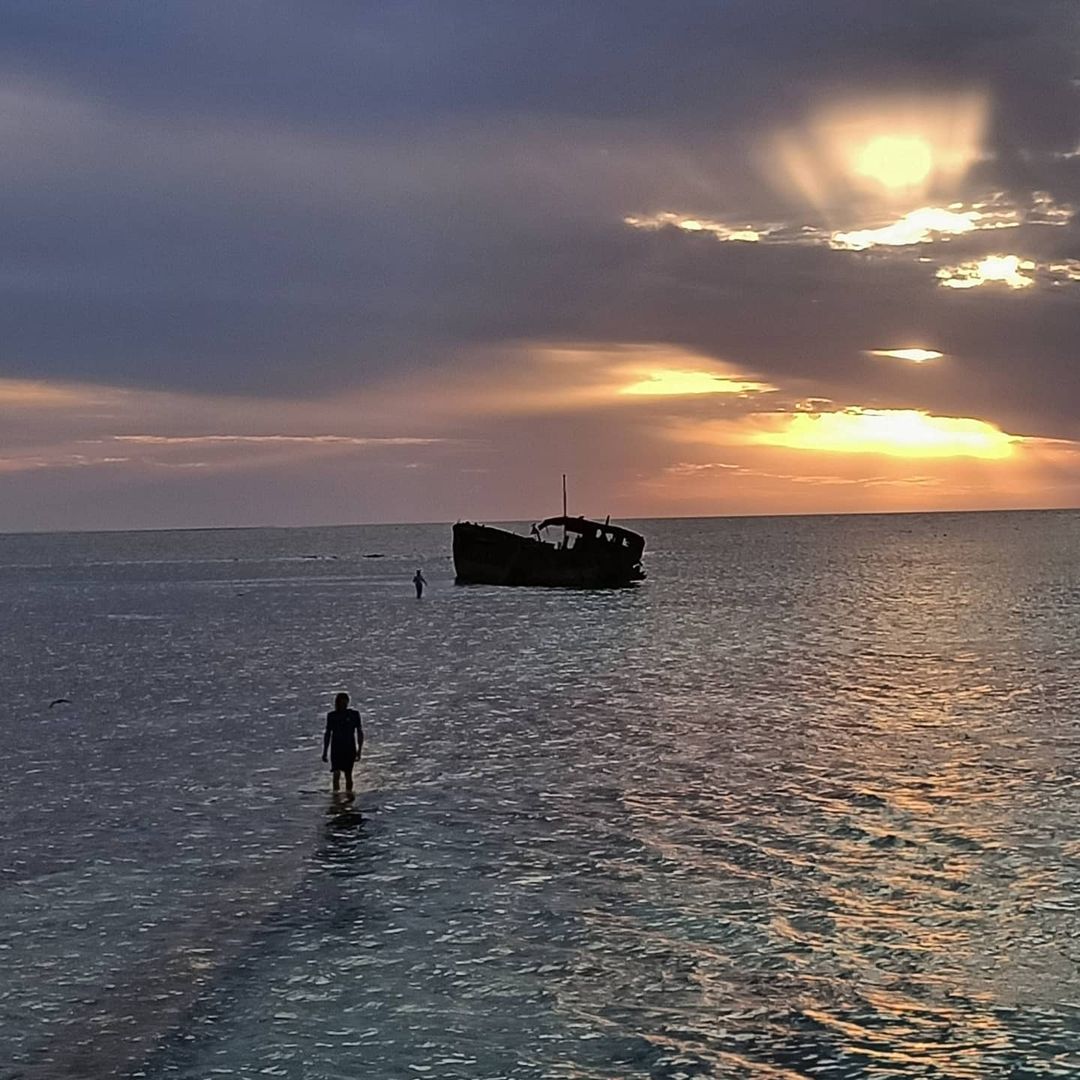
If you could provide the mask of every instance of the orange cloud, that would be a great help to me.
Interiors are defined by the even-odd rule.
[[[385,407],[403,411],[420,409],[445,421],[464,417],[556,414],[605,407],[632,408],[650,398],[713,395],[737,396],[770,393],[777,388],[734,366],[680,347],[649,344],[557,343],[525,343],[482,352],[440,376],[412,377],[386,384],[377,394]]]
[[[429,471],[425,500],[443,498],[443,512],[454,512],[462,495],[496,506],[548,469],[556,475],[567,459],[590,462],[591,483],[606,508],[618,513],[753,513],[920,509],[986,506],[1062,505],[1080,485],[1080,448],[1010,433],[978,418],[938,416],[918,409],[841,408],[819,397],[794,405],[794,387],[776,387],[730,364],[688,350],[636,344],[600,346],[524,343],[512,351],[484,352],[442,372],[387,382],[360,394],[328,400],[235,399],[40,383],[8,399],[51,403],[47,414],[30,405],[8,432],[0,473],[79,469],[109,490],[119,492],[133,475],[183,473],[208,476],[206,491],[216,490],[228,473],[348,478],[348,484],[389,483]],[[878,350],[911,363],[915,349]],[[108,409],[86,410],[87,400],[107,401]],[[533,447],[527,457],[516,454],[523,439]],[[790,392],[784,409],[775,404],[783,390]]]
[[[835,455],[875,455],[911,459],[940,459],[967,457],[995,460],[1008,459],[1026,439],[1004,432],[989,422],[971,418],[938,416],[915,409],[876,409],[855,406],[831,411],[754,412],[735,418],[675,425],[676,439],[713,445],[775,447],[793,451]]]
[[[687,371],[669,368],[650,372],[647,377],[619,388],[619,394],[635,396],[680,396],[704,394],[746,394],[768,392],[777,389],[767,383],[721,375],[711,371]]]
[[[830,412],[752,413],[733,419],[674,421],[669,431],[680,452],[676,462],[641,480],[642,497],[671,514],[852,512],[1061,506],[1074,503],[1080,490],[1080,443],[1009,434],[988,422],[971,418],[943,417],[915,410],[878,410],[853,407]]]
[[[39,380],[0,379],[0,409],[47,409],[95,406],[120,398],[125,392],[115,389],[68,383],[55,383]]]
[[[791,414],[783,417],[751,417],[753,428],[748,435],[748,441],[793,449],[836,453],[881,454],[910,458],[971,457],[997,459],[1010,457],[1018,438],[1001,431],[992,424],[977,419],[935,416],[918,410],[890,410],[853,407],[836,412]]]

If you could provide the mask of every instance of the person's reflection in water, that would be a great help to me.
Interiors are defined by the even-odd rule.
[[[358,805],[347,796],[343,798],[335,793],[327,807],[324,839],[319,848],[318,856],[321,861],[328,864],[337,863],[345,864],[352,873],[357,869],[355,861],[363,834],[364,819]]]
[[[332,784],[334,792],[339,792],[341,776],[344,772],[346,792],[351,798],[353,791],[352,770],[357,759],[361,756],[364,737],[359,713],[353,709],[348,709],[349,695],[345,693],[338,693],[335,698],[335,709],[327,714],[322,759],[325,763],[328,759],[328,750],[332,774]]]

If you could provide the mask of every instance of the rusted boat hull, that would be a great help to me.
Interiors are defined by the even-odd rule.
[[[610,544],[566,547],[492,527],[470,523],[458,523],[453,528],[453,553],[457,583],[517,586],[536,586],[582,588],[607,588],[623,586],[643,579],[645,575],[639,563],[640,552]]]

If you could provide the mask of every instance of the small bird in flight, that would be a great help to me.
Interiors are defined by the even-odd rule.
[[[61,704],[68,704],[72,703],[70,699],[64,698],[57,698],[50,702],[49,708],[51,708],[56,705]]]

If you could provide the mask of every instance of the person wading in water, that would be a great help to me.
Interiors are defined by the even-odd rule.
[[[416,573],[413,578],[413,582],[416,590],[416,596],[418,600],[422,597],[423,589],[427,583],[420,569],[417,569]]]
[[[340,777],[344,772],[346,792],[351,795],[353,791],[352,771],[356,761],[361,755],[364,737],[359,712],[348,707],[350,699],[348,693],[338,693],[335,697],[334,710],[327,714],[322,759],[325,763],[329,758],[332,774],[332,785],[335,792],[340,791]]]

